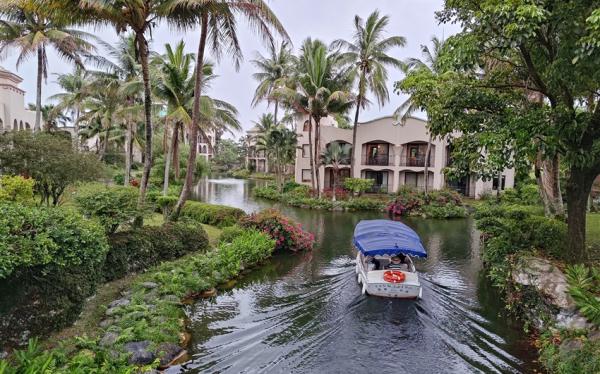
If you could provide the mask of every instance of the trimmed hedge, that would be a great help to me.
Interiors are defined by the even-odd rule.
[[[211,204],[193,201],[187,201],[182,210],[181,215],[203,224],[213,225],[219,227],[225,227],[233,225],[238,222],[238,220],[246,215],[242,209],[227,206]]]
[[[34,332],[38,335],[43,335],[67,325],[73,321],[79,313],[84,300],[94,292],[97,284],[102,278],[102,265],[109,248],[103,228],[98,223],[86,219],[74,211],[60,208],[28,207],[15,203],[1,202],[0,207],[0,294],[2,298],[0,305],[0,342],[10,345],[21,345],[29,332]]]
[[[107,255],[104,270],[104,276],[107,281],[123,277],[128,273],[142,271],[165,260],[171,260],[192,252],[205,251],[209,247],[208,237],[205,231],[201,226],[187,222],[176,222],[157,227],[144,227],[134,230],[116,233],[109,238],[111,248]]]

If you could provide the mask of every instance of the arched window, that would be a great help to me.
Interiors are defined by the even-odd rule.
[[[4,129],[4,127],[2,119],[0,117],[0,131]]]
[[[304,132],[309,131],[309,121],[305,121],[303,125],[303,130]]]
[[[205,145],[201,148],[203,148],[202,153],[206,154],[207,152],[207,146]]]
[[[16,119],[14,119],[13,128],[13,130],[18,130],[18,123]]]
[[[24,128],[23,121],[20,121],[19,126],[19,130],[23,130]]]
[[[25,122],[25,128],[29,130],[31,129],[31,127],[29,123],[27,122]]]

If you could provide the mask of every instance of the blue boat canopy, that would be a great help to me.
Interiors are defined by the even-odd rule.
[[[395,255],[400,253],[420,257],[427,257],[427,253],[421,242],[420,238],[415,231],[403,223],[389,220],[362,220],[355,227],[353,243],[363,254],[368,256],[381,255]]]

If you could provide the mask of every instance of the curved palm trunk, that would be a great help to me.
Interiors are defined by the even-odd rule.
[[[42,88],[43,70],[43,66],[44,60],[42,47],[39,47],[37,51],[38,62],[37,71],[37,76],[36,99],[36,116],[35,120],[34,131],[36,132],[40,131],[41,127],[41,102]]]
[[[179,216],[182,209],[191,191],[193,183],[197,151],[198,132],[200,119],[200,108],[201,84],[203,77],[202,71],[204,62],[204,56],[206,44],[208,24],[208,13],[202,13],[200,39],[197,55],[197,61],[195,78],[194,95],[192,119],[192,124],[190,130],[190,151],[186,168],[186,174],[183,188],[178,201],[171,216],[171,220],[176,220]]]
[[[274,117],[274,124],[276,127],[278,123],[277,119],[278,113],[278,102],[279,101],[275,100]]]
[[[354,121],[353,132],[353,136],[351,154],[351,164],[350,177],[353,178],[355,177],[355,168],[356,162],[355,158],[356,156],[358,120],[359,122],[360,107],[363,100],[364,82],[365,77],[365,73],[361,68],[361,75],[360,77],[358,94],[356,100],[356,109]]]
[[[315,175],[316,175],[315,171],[314,152],[312,130],[313,126],[312,125],[312,115],[309,114],[309,159],[311,170],[311,186],[314,191],[315,187]]]
[[[80,110],[76,109],[75,115],[74,126],[74,131],[73,144],[75,151],[79,151],[80,146],[79,133],[79,124]]]
[[[112,120],[106,127],[105,135],[104,136],[104,140],[102,141],[100,153],[100,160],[104,160],[107,152],[108,143],[109,139],[111,124],[112,126]]]
[[[142,32],[138,32],[136,35],[140,56],[140,60],[142,68],[142,72],[144,87],[145,130],[145,155],[144,166],[140,188],[138,202],[138,207],[141,211],[145,202],[146,193],[152,165],[152,136],[151,109],[152,105],[151,98],[151,94],[149,78],[148,55],[149,54],[147,42]],[[141,217],[136,220],[139,225],[143,224]]]
[[[430,134],[427,145],[425,157],[424,176],[424,180],[425,184],[424,188],[425,196],[427,196],[429,191],[429,171],[430,157],[432,141],[432,135]]]
[[[124,181],[124,185],[127,186],[130,184],[131,166],[131,157],[132,151],[131,147],[132,137],[132,122],[128,119],[126,124],[127,128],[126,130],[125,149],[125,166]]]
[[[172,139],[172,162],[174,169],[175,179],[180,180],[180,172],[179,149],[179,142],[181,127],[181,123],[177,122],[174,129]]]

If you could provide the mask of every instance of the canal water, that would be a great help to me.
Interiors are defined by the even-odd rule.
[[[471,219],[443,220],[405,219],[406,223],[419,233],[428,252],[428,259],[415,261],[424,288],[422,301],[411,301],[362,296],[356,280],[351,242],[354,226],[362,219],[382,218],[384,214],[369,212],[344,213],[297,209],[252,197],[252,188],[259,182],[230,179],[206,179],[197,186],[196,196],[199,200],[238,207],[250,212],[269,207],[275,207],[299,222],[316,237],[315,250],[309,253],[277,255],[264,266],[243,277],[232,290],[220,292],[214,299],[201,300],[187,310],[191,323],[192,341],[190,350],[191,360],[183,365],[171,368],[168,373],[190,372],[195,373],[530,373],[538,368],[534,363],[535,349],[528,344],[520,326],[505,315],[498,295],[483,276],[478,233]]]

